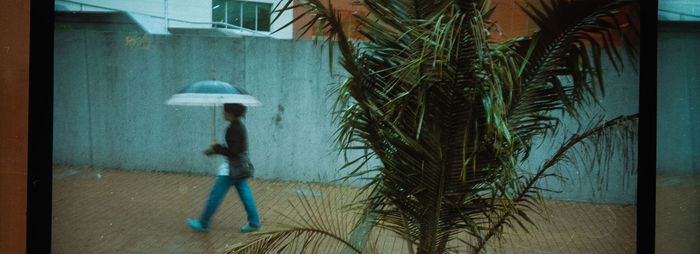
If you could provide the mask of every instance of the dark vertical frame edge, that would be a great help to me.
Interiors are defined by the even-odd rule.
[[[27,180],[27,204],[26,253],[50,253],[51,245],[51,218],[52,164],[52,156],[53,90],[53,57],[54,1],[46,1],[32,0],[30,4],[29,86],[28,121]]]
[[[653,0],[641,2],[640,29],[641,36],[640,45],[641,54],[640,59],[640,93],[639,110],[640,114],[639,125],[638,160],[637,219],[637,226],[636,239],[637,253],[654,253],[655,247],[656,170],[657,116],[657,53],[658,1]]]

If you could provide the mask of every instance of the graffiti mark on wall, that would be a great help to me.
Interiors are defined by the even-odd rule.
[[[127,36],[125,38],[125,43],[127,47],[134,48],[150,49],[151,42],[151,38],[146,34],[145,34],[141,36],[137,35],[133,35]]]

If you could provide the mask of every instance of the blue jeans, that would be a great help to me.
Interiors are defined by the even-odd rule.
[[[260,221],[252,194],[252,192],[245,179],[239,180],[232,180],[227,176],[222,175],[218,176],[215,184],[212,189],[208,200],[206,204],[206,207],[200,218],[200,222],[203,227],[207,228],[210,219],[223,200],[226,194],[232,185],[236,187],[238,193],[247,214],[247,218],[250,225],[256,227],[260,226]]]

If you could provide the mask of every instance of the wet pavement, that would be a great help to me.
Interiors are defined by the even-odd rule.
[[[215,179],[213,176],[199,176],[169,173],[142,172],[102,169],[88,169],[55,166],[53,170],[52,217],[52,253],[220,253],[227,247],[245,240],[247,236],[238,229],[246,223],[245,212],[234,189],[230,191],[210,222],[210,231],[206,234],[187,227],[186,218],[197,218],[201,212]],[[635,253],[636,207],[563,201],[546,201],[548,208],[548,217],[531,216],[540,227],[531,229],[529,234],[521,230],[507,235],[502,242],[492,241],[487,253]],[[351,187],[251,179],[250,183],[265,230],[274,230],[281,223],[286,223],[285,214],[294,217],[292,211],[300,196],[349,200],[359,189]],[[406,244],[397,237],[386,234],[374,246],[377,253],[407,253]],[[457,245],[459,253],[466,253],[466,248]],[[329,210],[317,212],[333,212]]]

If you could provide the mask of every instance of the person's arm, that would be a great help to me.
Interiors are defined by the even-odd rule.
[[[216,154],[223,155],[230,159],[234,159],[238,157],[241,153],[245,152],[246,148],[246,143],[245,130],[241,123],[233,123],[231,127],[227,130],[226,135],[226,146],[220,144],[216,144],[211,147],[205,154],[210,155]]]

